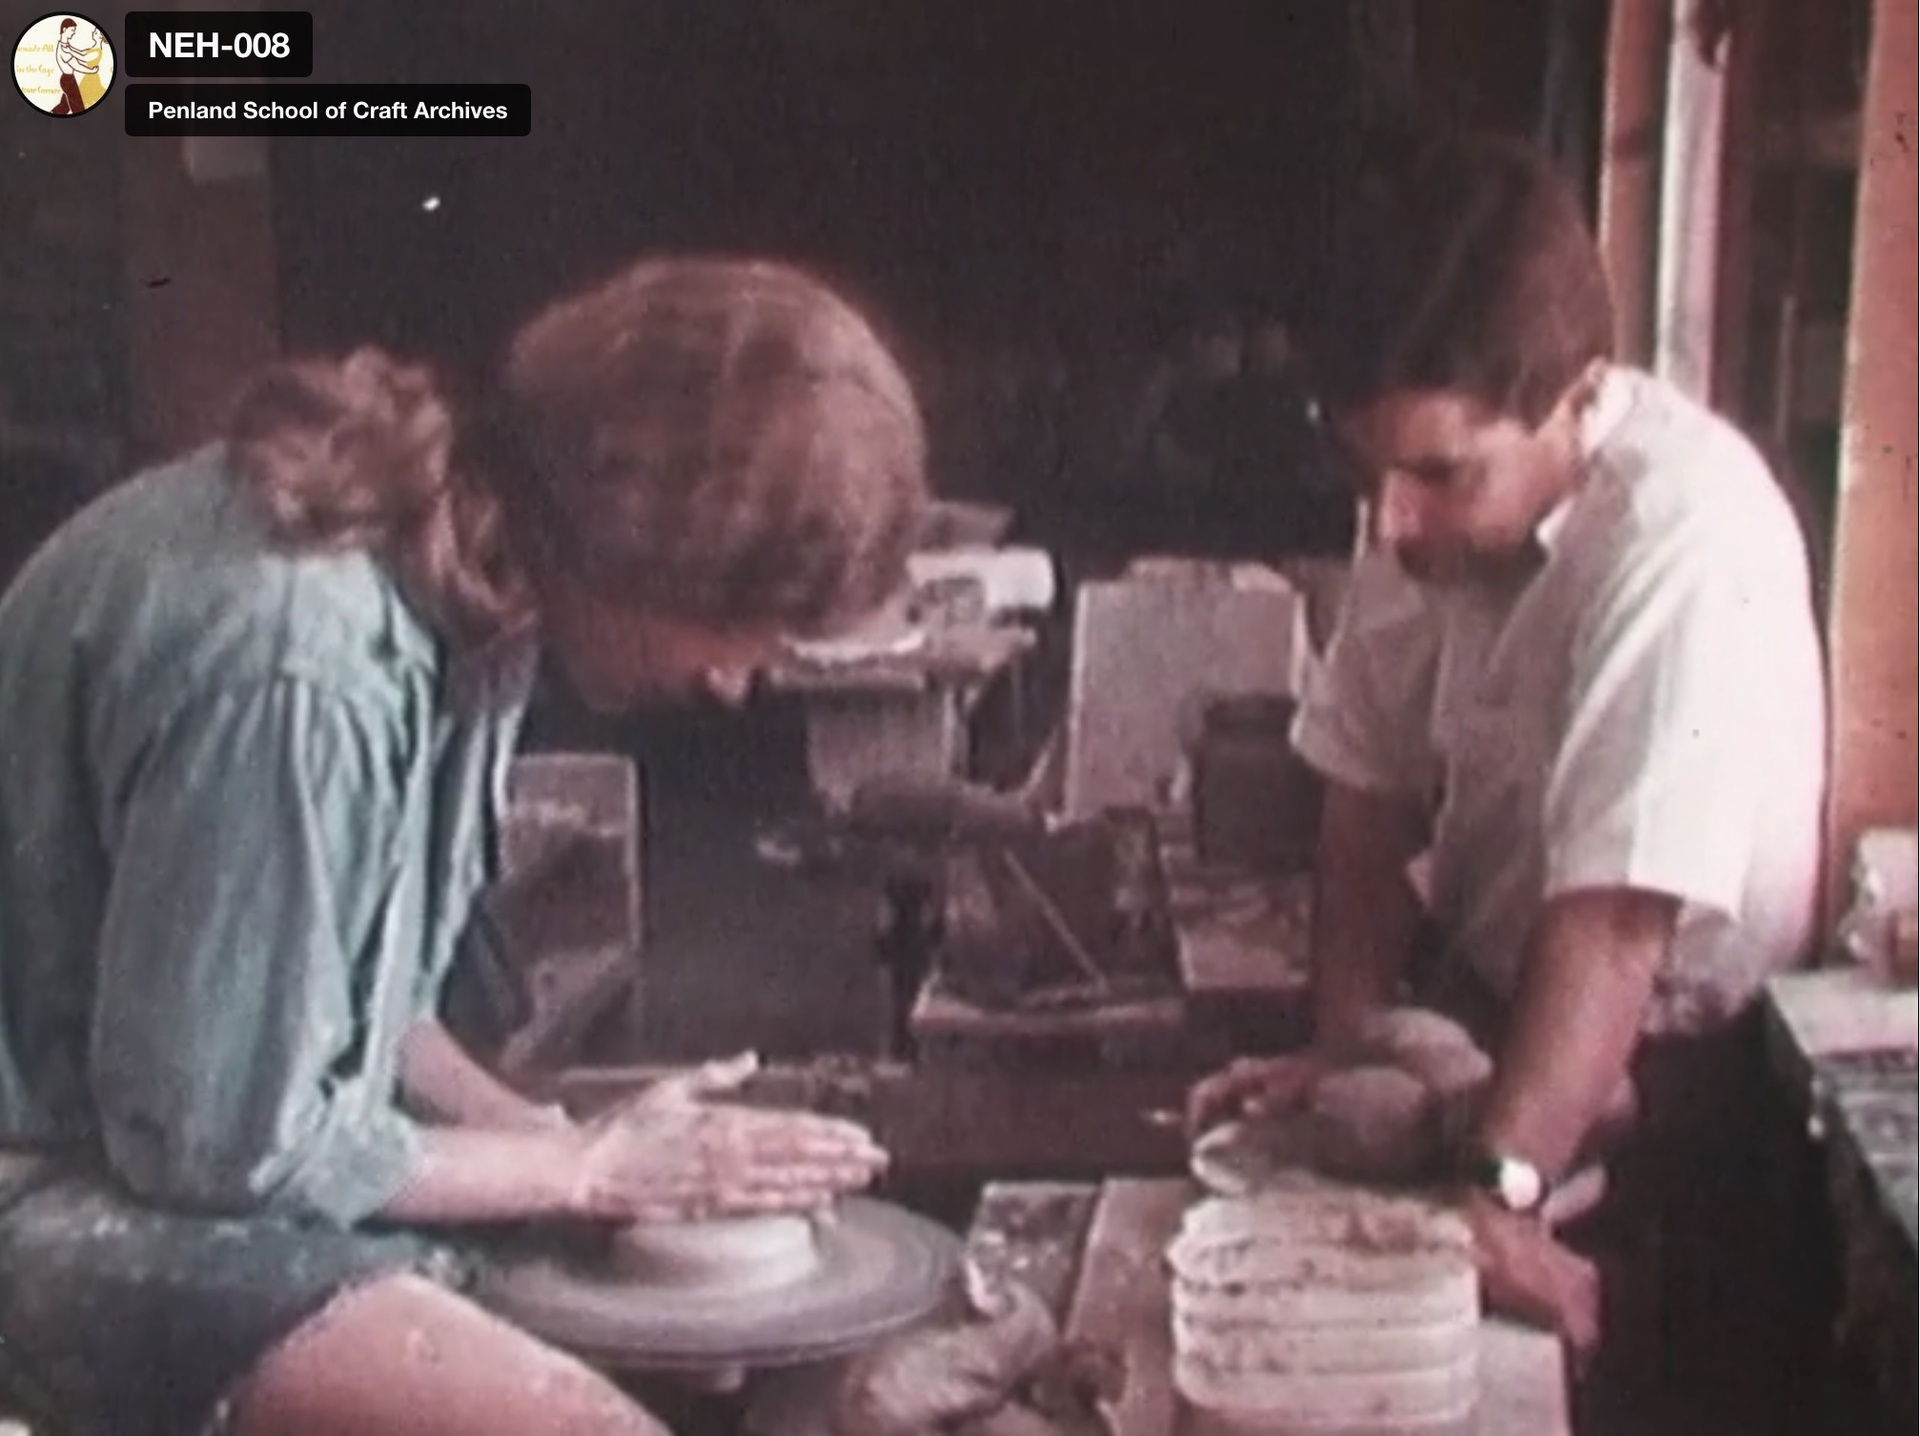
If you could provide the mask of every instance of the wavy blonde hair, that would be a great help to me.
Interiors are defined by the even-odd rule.
[[[926,502],[924,424],[907,378],[867,321],[822,283],[787,265],[751,260],[672,258],[642,261],[598,287],[551,305],[516,334],[496,393],[459,422],[432,372],[366,348],[337,361],[288,362],[264,374],[239,397],[228,432],[242,474],[263,502],[277,537],[296,547],[360,547],[378,554],[437,626],[461,643],[482,644],[531,620],[541,579],[557,574],[615,604],[726,629],[771,625],[793,633],[820,632],[872,609],[900,585]]]

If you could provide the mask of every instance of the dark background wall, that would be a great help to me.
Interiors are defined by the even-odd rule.
[[[1604,0],[1048,0],[705,0],[572,0],[564,6],[420,0],[407,5],[333,4],[316,27],[316,75],[378,79],[522,81],[534,88],[535,133],[523,139],[276,140],[272,154],[283,333],[291,348],[332,347],[373,339],[471,368],[487,364],[513,325],[546,299],[646,251],[693,248],[772,253],[810,263],[867,304],[905,356],[934,428],[935,480],[943,490],[1043,509],[1059,498],[1063,470],[1100,486],[1127,460],[1104,450],[1126,428],[1170,319],[1204,302],[1308,318],[1337,229],[1337,197],[1369,127],[1386,120],[1539,130],[1550,28],[1568,16],[1601,14]],[[1048,541],[1067,542],[1106,502],[1096,493],[1044,523]]]
[[[1204,288],[1283,310],[1310,299],[1331,237],[1330,194],[1354,154],[1357,122],[1382,110],[1380,36],[1412,33],[1423,118],[1537,129],[1551,16],[1604,7],[1604,0],[926,0],[574,0],[544,7],[527,0],[332,0],[318,11],[316,79],[526,81],[536,92],[536,132],[525,140],[274,140],[271,203],[242,184],[187,185],[175,141],[126,139],[117,87],[99,113],[59,126],[11,100],[0,123],[0,574],[126,463],[156,458],[203,437],[216,421],[220,391],[274,347],[330,347],[372,339],[477,367],[536,303],[645,249],[712,247],[791,254],[823,269],[880,313],[904,352],[936,425],[941,485],[976,491],[1058,461],[1030,453],[1031,410],[1072,381],[1083,429],[1108,434],[1169,304]],[[2,0],[0,14],[23,23],[38,12],[29,0]],[[117,30],[122,0],[101,0],[97,14]]]
[[[118,477],[125,454],[127,387],[120,233],[119,143],[104,125],[54,123],[30,110],[15,94],[0,104],[0,584],[36,544],[76,503]]]
[[[276,155],[292,338],[330,340],[373,332],[420,344],[490,338],[532,303],[641,249],[682,246],[775,250],[821,265],[911,326],[960,336],[1022,334],[1105,321],[1157,273],[1251,247],[1238,261],[1283,284],[1304,270],[1338,153],[1349,24],[1342,4],[1169,4],[1130,0],[889,4],[828,0],[464,5],[432,0],[403,7],[356,6],[320,27],[319,70],[336,63],[370,78],[527,80],[535,88],[536,133],[523,141],[313,141],[280,143]],[[431,192],[444,202],[430,215],[418,203]]]

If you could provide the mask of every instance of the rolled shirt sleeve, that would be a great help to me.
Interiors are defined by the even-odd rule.
[[[505,972],[510,965],[504,953],[505,940],[481,896],[499,877],[499,831],[507,809],[511,769],[537,670],[537,647],[529,641],[513,643],[469,660],[457,679],[468,700],[459,706],[465,720],[445,729],[435,780],[432,880],[425,923],[428,939],[413,1012],[416,1020],[440,1018],[454,971]]]
[[[201,698],[178,709],[127,776],[109,831],[113,875],[102,928],[90,1063],[105,1152],[119,1177],[150,1200],[196,1209],[238,1212],[272,1206],[349,1224],[382,1208],[416,1169],[421,1136],[394,1103],[395,1026],[407,1020],[420,976],[419,931],[405,907],[404,843],[412,765],[404,734],[378,706],[298,677],[277,676]]]
[[[1582,623],[1576,640],[1564,732],[1550,773],[1544,807],[1545,895],[1617,885],[1661,893],[1730,917],[1740,912],[1758,824],[1758,802],[1769,781],[1769,751],[1754,718],[1770,700],[1766,675],[1768,631],[1790,632],[1789,594],[1779,593],[1737,544],[1719,542],[1693,525],[1677,525],[1613,571]]]
[[[1424,799],[1433,784],[1436,765],[1428,725],[1438,653],[1437,628],[1425,615],[1422,596],[1387,557],[1376,555],[1359,560],[1326,658],[1310,671],[1291,737],[1300,756],[1326,778],[1363,791]]]

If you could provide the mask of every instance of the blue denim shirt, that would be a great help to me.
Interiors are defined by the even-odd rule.
[[[0,1144],[91,1146],[139,1197],[198,1212],[279,1209],[349,1223],[380,1209],[406,1182],[419,1156],[419,1131],[396,1105],[396,1056],[405,1029],[431,1010],[490,862],[490,835],[526,696],[531,655],[488,667],[456,706],[448,659],[381,566],[363,552],[289,554],[271,543],[260,512],[215,446],[138,477],[92,504],[44,545],[0,602]]]

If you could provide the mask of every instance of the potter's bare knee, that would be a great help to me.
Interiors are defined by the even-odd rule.
[[[605,1378],[572,1357],[550,1351],[551,1360],[530,1375],[530,1393],[542,1409],[551,1413],[548,1430],[584,1436],[671,1436],[667,1428]]]
[[[665,1428],[606,1379],[581,1362],[498,1319],[457,1294],[414,1276],[394,1276],[342,1295],[268,1354],[239,1390],[234,1402],[237,1436],[522,1436],[665,1436]]]

